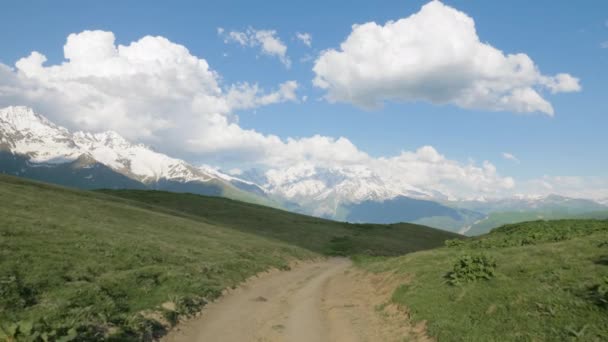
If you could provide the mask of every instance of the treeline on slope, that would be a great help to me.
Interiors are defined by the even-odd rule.
[[[407,309],[414,321],[426,321],[429,334],[441,341],[484,341],[499,340],[503,341],[538,340],[556,341],[573,340],[598,341],[608,340],[608,220],[558,220],[554,221],[534,221],[503,226],[486,235],[466,240],[448,240],[445,248],[393,258],[358,258],[359,264],[365,268],[376,272],[389,271],[404,280],[393,294],[392,302]]]
[[[246,278],[271,267],[286,269],[290,261],[314,258],[327,254],[369,253],[391,255],[440,245],[454,235],[418,226],[355,226],[312,218],[234,201],[189,195],[154,192],[122,192],[120,197],[98,192],[81,191],[0,175],[0,340],[52,341],[91,340],[140,341],[158,337],[179,320],[196,312],[208,302],[219,296],[223,289],[236,286]],[[405,247],[387,241],[383,233],[402,241]]]

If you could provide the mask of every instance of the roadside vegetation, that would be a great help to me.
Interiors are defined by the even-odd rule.
[[[352,225],[307,217],[278,210],[235,201],[193,195],[156,192],[94,192],[74,190],[6,176],[0,176],[0,341],[83,341],[87,340],[132,341],[150,340],[163,334],[176,322],[199,311],[206,303],[220,296],[224,289],[236,286],[250,276],[273,267],[287,270],[291,261],[316,258],[326,255],[349,255],[353,253],[372,255],[394,255],[438,246],[455,235],[417,225]]]
[[[608,221],[594,220],[559,220],[555,221],[535,221],[503,226],[486,235],[466,240],[449,240],[444,248],[410,254],[394,258],[356,257],[358,265],[373,272],[386,272],[407,280],[395,290],[391,301],[405,309],[414,321],[425,321],[430,335],[441,341],[608,341]]]

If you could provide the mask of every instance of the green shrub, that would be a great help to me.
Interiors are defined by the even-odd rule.
[[[33,342],[44,341],[67,342],[75,340],[78,334],[75,328],[64,328],[54,329],[42,321],[37,323],[30,321],[21,321],[16,323],[12,323],[0,322],[0,341],[7,342],[20,341]]]
[[[132,338],[141,341],[152,341],[158,338],[166,333],[165,327],[159,322],[153,319],[147,318],[140,314],[135,314],[128,319],[123,327],[126,331],[125,336],[121,339],[126,340]],[[130,338],[125,337],[129,336]]]
[[[335,236],[330,239],[327,254],[334,256],[347,256],[352,252],[353,248],[353,241],[351,237],[347,236]]]
[[[12,272],[11,274],[4,277],[0,276],[0,312],[5,311],[25,308],[33,305],[37,303],[37,294],[34,288],[24,283],[20,274],[16,272]]]
[[[595,303],[601,307],[608,309],[608,276],[604,276],[601,283],[600,283],[590,288],[590,297]]]
[[[447,240],[444,242],[446,247],[456,247],[463,246],[465,243],[465,241],[461,239],[449,239],[451,240]]]
[[[176,325],[179,321],[179,313],[176,311],[165,309],[161,311],[163,316],[172,327]]]
[[[201,297],[178,297],[174,300],[176,307],[176,311],[181,315],[189,317],[199,312],[207,303],[205,299]]]
[[[463,283],[471,282],[479,280],[488,280],[494,277],[494,273],[496,266],[496,262],[494,259],[484,255],[475,255],[477,256],[463,255],[454,265],[452,271],[447,274],[448,283],[452,285],[459,285]]]

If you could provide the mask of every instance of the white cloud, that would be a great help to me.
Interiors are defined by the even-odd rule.
[[[553,176],[545,175],[545,176],[520,183],[516,189],[519,193],[535,195],[545,195],[556,194],[568,197],[577,198],[585,198],[597,200],[604,200],[608,199],[608,177],[593,177],[571,176]]]
[[[267,55],[277,57],[288,69],[291,65],[291,61],[287,55],[287,46],[278,38],[276,30],[257,30],[249,27],[246,31],[231,31],[227,33],[223,28],[218,28],[218,34],[224,38],[224,42],[228,43],[232,42],[237,43],[242,46],[255,47],[259,47],[262,53]]]
[[[287,81],[279,86],[277,91],[264,95],[257,84],[244,83],[231,86],[226,95],[229,104],[232,109],[249,109],[261,106],[288,101],[297,102],[298,100],[296,92],[299,84],[295,81]]]
[[[512,154],[507,152],[503,152],[502,155],[502,156],[504,159],[512,161],[519,164],[520,162],[520,161],[516,156]]]
[[[95,131],[114,130],[129,138],[155,145],[162,142],[165,151],[182,152],[186,150],[196,154],[200,145],[187,145],[183,141],[196,141],[200,136],[213,135],[221,136],[230,132],[234,135],[249,134],[237,125],[238,118],[234,114],[234,110],[251,108],[287,101],[298,101],[296,91],[298,84],[294,81],[284,82],[275,92],[264,92],[257,84],[241,83],[237,85],[223,86],[220,82],[220,76],[210,68],[206,60],[192,55],[186,47],[173,43],[165,38],[148,36],[127,45],[115,45],[113,33],[101,31],[86,31],[69,35],[64,48],[65,61],[60,64],[45,66],[46,57],[35,51],[16,62],[16,71],[0,63],[0,105],[22,104],[31,106],[55,121],[68,127]],[[229,139],[240,139],[232,136],[213,146],[205,146],[204,150],[221,150],[234,145]]]
[[[600,48],[604,49],[608,49],[608,41],[603,41],[605,42],[600,43]]]
[[[403,152],[398,156],[387,158],[378,158],[376,172],[396,188],[403,187],[410,185],[439,192],[451,198],[464,198],[482,195],[496,195],[514,187],[516,182],[510,177],[503,177],[497,171],[495,166],[486,160],[479,166],[472,163],[464,164],[449,159],[442,155],[431,146],[424,146],[413,152]]]
[[[577,78],[571,76],[571,75],[563,73],[559,73],[553,77],[542,77],[540,80],[541,84],[548,88],[552,93],[569,92],[577,92],[582,89]]]
[[[305,45],[309,47],[311,47],[312,41],[312,35],[309,33],[304,32],[304,33],[297,32],[296,34],[296,38],[302,42]]]
[[[581,89],[578,79],[568,74],[549,76],[542,75],[533,61],[524,53],[507,54],[486,43],[481,42],[476,32],[474,20],[466,14],[443,4],[439,1],[432,1],[411,16],[381,25],[372,22],[353,26],[350,34],[338,49],[330,49],[321,53],[314,65],[314,85],[327,91],[326,98],[332,102],[347,102],[366,108],[377,108],[385,101],[425,101],[437,104],[452,104],[460,107],[495,111],[538,112],[553,115],[554,107],[538,92],[544,88],[554,93],[577,91]]]
[[[113,130],[130,139],[152,145],[159,151],[194,161],[205,161],[245,169],[252,166],[281,170],[298,165],[311,165],[328,168],[335,167],[357,170],[368,170],[395,189],[423,187],[454,197],[465,197],[500,194],[514,187],[514,179],[500,175],[494,166],[487,161],[478,166],[472,162],[463,163],[448,159],[429,145],[414,151],[405,151],[396,156],[375,158],[362,151],[344,136],[337,138],[317,135],[303,138],[284,138],[241,127],[235,111],[288,101],[299,101],[297,81],[286,81],[273,91],[265,92],[255,83],[222,84],[220,75],[209,66],[205,59],[192,55],[187,48],[160,37],[146,36],[127,45],[116,45],[112,32],[86,31],[69,36],[64,47],[65,61],[54,65],[45,65],[46,57],[36,51],[16,62],[16,70],[0,63],[0,106],[17,105],[28,105],[58,123],[70,128],[94,131]]]

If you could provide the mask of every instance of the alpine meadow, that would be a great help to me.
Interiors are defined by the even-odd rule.
[[[329,2],[235,1],[27,1],[7,0],[0,5],[0,115],[0,342],[197,342],[608,341],[608,120],[608,67],[608,2],[413,0]]]

